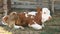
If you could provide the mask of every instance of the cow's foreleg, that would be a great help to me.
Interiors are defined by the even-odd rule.
[[[22,26],[20,26],[14,25],[15,30],[16,29],[20,29],[18,28],[23,29],[25,28]]]
[[[44,25],[44,22],[42,22],[42,27],[46,27]]]

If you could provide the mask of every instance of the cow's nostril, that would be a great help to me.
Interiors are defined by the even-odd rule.
[[[51,20],[52,18],[50,15],[48,20]]]

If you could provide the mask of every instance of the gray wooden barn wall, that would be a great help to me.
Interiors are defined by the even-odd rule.
[[[29,9],[33,9],[36,8],[37,5],[36,5],[36,3],[39,3],[40,7],[43,8],[43,7],[46,7],[49,8],[49,5],[51,5],[51,3],[50,4],[48,3],[49,0],[35,0],[33,1],[33,0],[21,0],[19,1],[19,0],[12,0],[12,4],[14,4],[14,5],[12,5],[13,8],[29,8]],[[60,6],[60,1],[58,0],[55,1],[55,9],[60,9],[59,5]],[[30,3],[34,3],[32,5],[29,5]],[[22,5],[21,3],[23,3]],[[51,1],[52,1],[52,0]],[[20,3],[20,4],[19,3]],[[20,4],[21,4],[21,5]]]

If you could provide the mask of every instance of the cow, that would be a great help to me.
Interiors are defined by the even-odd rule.
[[[19,14],[19,17],[21,19],[21,22],[23,25],[20,24],[19,25],[23,26],[24,25],[24,26],[26,25],[35,29],[42,29],[42,26],[41,26],[42,25],[41,19],[43,18],[41,17],[42,9],[39,8],[37,8],[37,12],[34,13],[34,12],[32,13],[32,12],[24,12],[24,13],[21,13]],[[17,24],[18,24],[18,23]]]
[[[39,7],[37,8],[36,12],[35,11],[32,11],[32,12],[20,12],[20,13],[12,12],[10,15],[5,16],[2,18],[2,23],[6,25],[6,22],[11,27],[11,25],[13,25],[15,29],[16,28],[17,29],[18,28],[24,29],[24,26],[32,27],[32,28],[37,29],[37,30],[42,29],[42,27],[44,27],[44,22],[45,22],[51,19],[50,10],[48,8],[39,8]],[[13,17],[11,18],[11,17]],[[12,24],[11,23],[12,23]],[[11,24],[11,25],[10,25]]]

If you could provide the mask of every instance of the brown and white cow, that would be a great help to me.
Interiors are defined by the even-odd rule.
[[[13,12],[9,15],[9,17],[5,16],[2,18],[2,23],[6,23],[6,21],[9,21],[7,22],[8,25],[11,24],[12,21],[14,25],[14,28],[21,28],[21,29],[24,29],[24,27],[23,26],[28,26],[34,28],[34,29],[37,29],[37,30],[42,29],[42,27],[44,27],[44,22],[48,20],[51,18],[50,11],[48,8],[42,8],[42,9],[38,7],[36,12],[35,11],[32,11],[32,12],[21,12],[21,13],[16,13],[16,12]],[[11,17],[14,17],[14,18],[11,18]],[[9,18],[7,19],[7,18]],[[8,23],[10,23],[8,24]],[[11,16],[10,16],[11,15]],[[10,18],[11,18],[11,19]],[[12,20],[13,19],[13,20]]]

